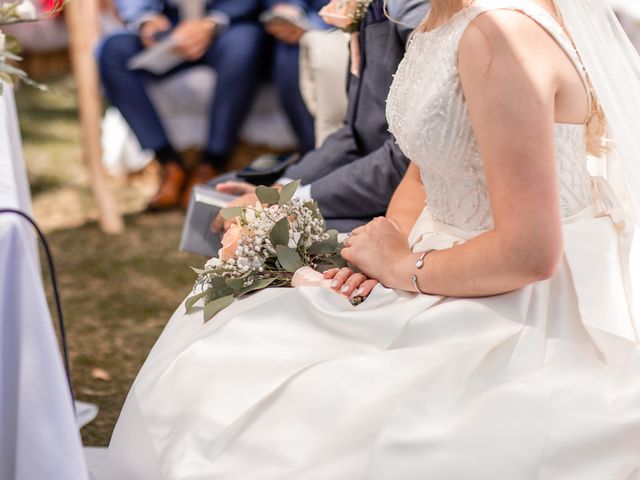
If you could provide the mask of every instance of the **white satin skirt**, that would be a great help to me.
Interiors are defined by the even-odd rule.
[[[133,385],[113,435],[109,451],[109,470],[101,480],[405,480],[534,479],[589,480],[640,479],[640,323],[633,313],[632,276],[640,273],[629,266],[633,229],[591,210],[565,222],[565,257],[553,278],[507,294],[477,300],[414,295],[378,287],[367,301],[355,308],[335,293],[321,288],[270,289],[241,300],[204,325],[201,310],[187,315],[181,305],[168,324]],[[443,248],[465,240],[465,234],[434,223],[425,215],[416,230],[431,233],[412,236],[416,250]]]

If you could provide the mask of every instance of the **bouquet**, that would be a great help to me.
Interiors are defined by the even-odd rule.
[[[195,294],[186,299],[186,308],[189,312],[200,299],[204,299],[204,317],[206,322],[236,300],[250,293],[269,287],[290,287],[295,277],[313,274],[310,269],[316,270],[325,266],[343,267],[347,264],[339,255],[342,245],[337,239],[338,231],[328,229],[315,201],[304,201],[292,198],[301,182],[296,181],[288,184],[280,190],[261,186],[256,189],[258,201],[255,206],[226,208],[221,211],[224,218],[237,220],[224,235],[218,258],[213,258],[206,262],[204,269],[193,269],[198,276],[194,289]]]

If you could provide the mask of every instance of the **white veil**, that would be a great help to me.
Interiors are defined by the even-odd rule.
[[[595,95],[603,110],[607,123],[607,139],[609,143],[609,152],[605,161],[603,173],[627,213],[640,225],[640,57],[625,33],[613,11],[605,0],[554,0],[579,53],[592,84]]]

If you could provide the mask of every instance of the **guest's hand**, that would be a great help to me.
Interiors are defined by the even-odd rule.
[[[285,43],[294,45],[299,43],[305,32],[305,30],[297,26],[292,23],[280,20],[274,20],[265,25],[267,32],[279,40]],[[305,13],[297,6],[284,3],[278,3],[272,9],[272,11],[288,18],[294,19],[300,19]]]
[[[257,198],[254,193],[256,188],[254,185],[244,182],[232,181],[228,181],[216,185],[216,190],[222,193],[239,196],[239,198],[228,204],[226,207],[255,205]],[[210,227],[212,232],[216,233],[220,233],[227,230],[230,225],[234,223],[233,220],[227,220],[219,213]],[[249,204],[248,202],[252,200]]]
[[[355,229],[349,237],[344,242],[345,248],[341,249],[343,258],[348,261],[370,278],[375,278],[389,288],[395,288],[398,279],[393,278],[394,267],[399,265],[405,260],[412,255],[406,236],[402,231],[397,223],[382,217],[378,217],[366,225]]]
[[[205,53],[214,39],[216,24],[209,19],[182,21],[175,29],[172,34],[176,42],[176,51],[188,60],[193,61],[200,59]]]
[[[355,273],[350,268],[336,268],[328,270],[323,273],[324,278],[332,280],[331,284],[331,288],[342,295],[348,298],[357,297],[361,297],[365,298],[369,296],[374,287],[379,283],[377,280],[371,279],[360,273]]]
[[[231,195],[239,195],[237,196],[253,193],[255,192],[256,186],[245,182],[231,181],[225,181],[227,182],[220,183],[216,185],[216,190],[222,193],[225,193]]]
[[[257,197],[254,193],[247,193],[234,200],[227,205],[227,208],[234,207],[242,207],[255,206],[258,201],[259,201]],[[237,222],[235,219],[225,219],[220,212],[214,220],[211,226],[211,232],[218,233],[226,232],[230,226]]]
[[[171,24],[168,18],[162,14],[158,14],[145,21],[141,26],[139,30],[141,41],[145,48],[152,46],[157,42],[155,36],[159,33],[166,32],[171,28]]]

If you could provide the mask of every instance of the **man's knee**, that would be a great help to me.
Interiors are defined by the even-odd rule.
[[[121,32],[109,36],[102,40],[96,51],[97,59],[101,67],[107,66],[111,68],[126,67],[128,60],[141,51],[143,47],[138,36],[130,33]]]
[[[208,54],[209,63],[216,69],[226,69],[230,71],[250,71],[253,67],[257,67],[262,55],[261,55],[264,44],[264,34],[262,28],[258,25],[250,23],[234,25],[214,42]]]

